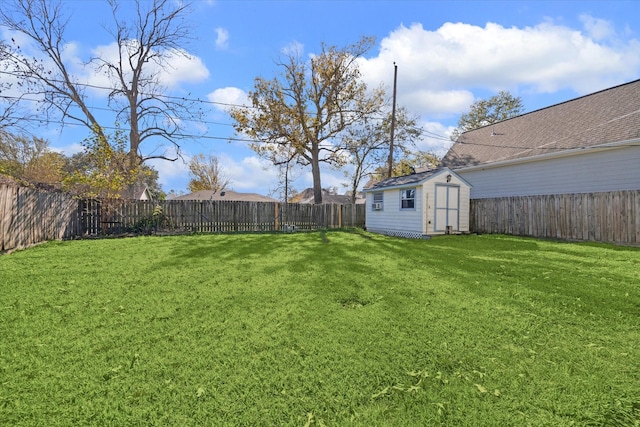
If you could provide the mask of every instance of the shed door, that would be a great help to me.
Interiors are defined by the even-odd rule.
[[[435,217],[434,232],[446,232],[449,226],[451,231],[459,231],[459,198],[460,190],[458,186],[443,185],[435,184]]]

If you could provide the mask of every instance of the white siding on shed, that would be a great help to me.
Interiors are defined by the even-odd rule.
[[[379,211],[372,210],[371,206],[373,202],[373,193],[367,193],[367,204],[366,221],[367,229],[373,231],[406,232],[423,234],[422,223],[422,209],[418,208],[423,204],[423,196],[419,186],[410,188],[416,188],[416,199],[415,201],[416,209],[400,209],[401,202],[400,189],[385,190],[384,194],[383,209]]]
[[[532,161],[500,166],[488,166],[484,169],[472,168],[468,171],[463,168],[455,171],[472,185],[471,195],[472,199],[517,196],[601,192],[640,189],[640,146],[626,146],[607,150],[585,150],[584,154],[548,159]]]

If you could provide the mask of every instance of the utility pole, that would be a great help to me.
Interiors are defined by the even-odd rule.
[[[392,115],[391,120],[390,143],[388,162],[388,175],[389,179],[392,175],[393,169],[393,160],[394,138],[395,126],[396,104],[397,80],[397,66],[394,61],[394,75],[393,94]]]

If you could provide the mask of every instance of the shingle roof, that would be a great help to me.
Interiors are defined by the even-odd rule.
[[[369,191],[377,189],[415,184],[419,183],[441,171],[442,167],[408,175],[401,176],[388,178],[380,181],[371,185],[364,190]]]
[[[528,113],[471,131],[462,134],[443,159],[442,164],[452,168],[457,167],[484,164],[579,148],[624,141],[640,138],[640,80],[631,82]]]
[[[350,196],[346,195],[339,195],[334,193],[327,189],[322,189],[322,204],[351,204],[351,200]],[[307,188],[295,196],[291,198],[290,203],[308,204],[315,204],[314,193],[314,188]]]
[[[278,202],[275,199],[255,193],[239,193],[234,191],[226,190],[220,192],[216,192],[209,190],[203,190],[176,197],[171,200],[214,200],[241,201],[264,202]]]

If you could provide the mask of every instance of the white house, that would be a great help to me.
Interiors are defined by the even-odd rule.
[[[605,192],[640,189],[640,80],[631,82],[528,113],[484,127],[463,133],[444,157],[442,164],[450,168],[472,185],[471,198],[475,199],[522,196]]]
[[[438,234],[469,232],[469,199],[471,185],[448,167],[436,169],[404,176],[388,178],[364,189],[366,197],[366,229],[372,232],[401,237],[420,238]]]

